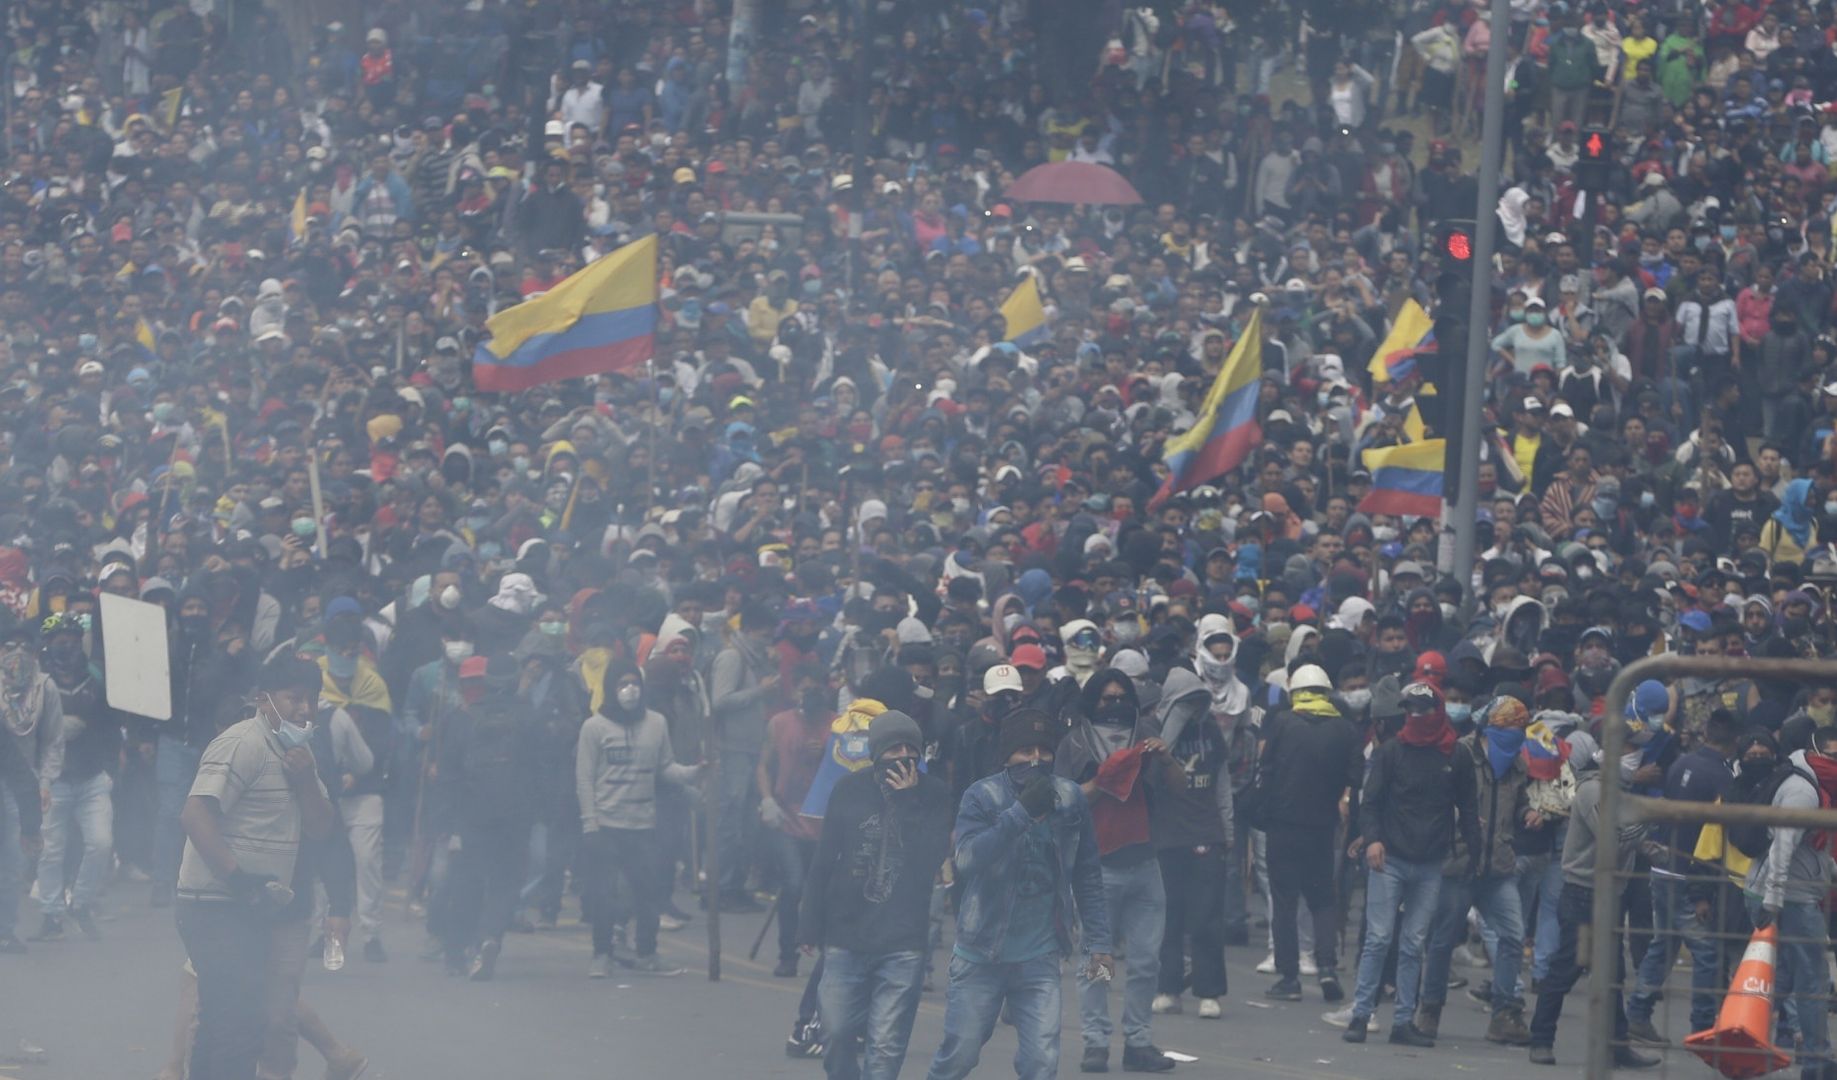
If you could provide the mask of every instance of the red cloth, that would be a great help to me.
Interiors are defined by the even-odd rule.
[[[1404,725],[1398,737],[1406,745],[1435,747],[1445,755],[1451,755],[1458,736],[1449,722],[1444,710],[1438,709],[1431,713],[1407,714]]]
[[[1837,803],[1837,759],[1814,752],[1807,752],[1805,757],[1818,784],[1821,808],[1829,808]],[[1812,839],[1813,846],[1821,850],[1828,850],[1832,833],[1826,829],[1816,833]]]
[[[1107,855],[1133,844],[1146,843],[1149,838],[1149,821],[1145,787],[1141,782],[1143,759],[1142,747],[1135,745],[1113,753],[1101,764],[1093,781],[1096,792],[1106,797],[1091,799],[1091,812],[1100,855]]]

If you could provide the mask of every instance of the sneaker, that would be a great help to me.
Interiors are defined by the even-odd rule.
[[[1452,954],[1452,963],[1471,968],[1481,969],[1490,968],[1491,964],[1490,960],[1483,949],[1472,949],[1467,945],[1463,944],[1456,947]]]
[[[39,930],[29,936],[29,940],[37,942],[53,942],[65,940],[65,931],[61,920],[58,916],[48,914],[44,916]]]
[[[1177,1063],[1159,1048],[1151,1044],[1146,1046],[1125,1046],[1122,1059],[1123,1071],[1128,1072],[1140,1072],[1155,1073],[1173,1070]]]
[[[345,950],[343,944],[335,938],[328,937],[325,941],[323,949],[323,969],[330,972],[338,972],[344,967],[346,960]]]
[[[1322,975],[1319,983],[1323,998],[1327,1003],[1335,1004],[1344,1000],[1345,994],[1342,986],[1335,973],[1329,972]]]
[[[1273,952],[1269,954],[1256,966],[1255,971],[1260,974],[1273,974],[1277,971],[1275,958]]]
[[[1439,1037],[1439,1025],[1443,1009],[1443,1004],[1425,1004],[1418,1006],[1412,1022],[1416,1030],[1429,1038],[1434,1039]]]
[[[493,939],[484,942],[480,945],[467,971],[467,977],[472,981],[489,981],[494,973],[495,963],[501,950],[501,942]]]
[[[794,1024],[792,1031],[786,1042],[785,1051],[787,1057],[797,1059],[822,1058],[824,1048],[820,1023],[814,1019],[806,1022],[801,1021]]]
[[[1183,1012],[1180,995],[1164,994],[1156,994],[1151,1005],[1151,1011],[1156,1014],[1179,1014]]]
[[[1552,1047],[1545,1045],[1534,1045],[1529,1048],[1528,1059],[1531,1064],[1554,1066],[1556,1062]]]
[[[1340,1009],[1322,1014],[1322,1020],[1331,1026],[1344,1029],[1350,1026],[1352,1020],[1354,1006],[1348,1005]],[[1367,1017],[1365,1021],[1367,1032],[1373,1027],[1371,1017]]]
[[[1341,1037],[1344,1042],[1354,1044],[1360,1044],[1365,1043],[1371,1027],[1370,1018],[1364,1018],[1353,1016],[1348,1018],[1348,1022]]]
[[[1530,1041],[1530,1034],[1520,1011],[1516,1006],[1507,1006],[1494,1012],[1484,1037],[1487,1041],[1503,1045],[1520,1046],[1528,1045]]]
[[[102,936],[94,913],[88,907],[71,907],[70,912],[71,916],[87,940],[98,941]]]
[[[1319,974],[1319,969],[1313,956],[1304,954],[1299,960],[1299,974],[1304,977],[1312,977]]]
[[[640,956],[629,965],[629,969],[638,974],[665,977],[677,976],[683,974],[684,968],[669,963],[654,953],[647,956]]]
[[[1394,1045],[1398,1045],[1421,1048],[1431,1048],[1435,1047],[1435,1041],[1416,1029],[1411,1023],[1406,1023],[1400,1026],[1393,1027],[1389,1036],[1389,1042]]]
[[[1615,1046],[1613,1050],[1613,1068],[1642,1069],[1654,1067],[1661,1063],[1660,1057],[1643,1053],[1630,1046]]]
[[[798,974],[798,961],[796,955],[780,959],[772,973],[775,978],[796,978]]]
[[[682,930],[688,925],[687,920],[675,916],[668,913],[664,913],[659,915],[659,930],[672,932]],[[545,927],[539,925],[538,929],[554,929],[554,923],[551,919]]]
[[[1218,998],[1200,998],[1198,1005],[1198,1016],[1203,1019],[1217,1019],[1222,1017],[1222,1007]]]
[[[1631,1042],[1639,1044],[1654,1046],[1664,1046],[1669,1045],[1668,1040],[1655,1027],[1649,1018],[1644,1020],[1629,1020],[1628,1027],[1628,1037]]]
[[[1084,1048],[1079,1071],[1086,1073],[1105,1073],[1109,1072],[1108,1057],[1108,1048],[1103,1046],[1088,1046]]]
[[[367,1071],[369,1064],[368,1058],[354,1051],[349,1051],[346,1056],[335,1062],[328,1062],[324,1076],[326,1080],[358,1080]]]
[[[376,963],[386,962],[387,956],[382,942],[379,937],[372,936],[365,944],[363,951],[364,958],[367,962]]]
[[[1493,1005],[1492,996],[1492,981],[1488,979],[1471,986],[1466,991],[1466,996],[1475,1003],[1490,1009]]]
[[[603,979],[610,978],[613,973],[613,957],[609,954],[596,954],[591,961],[588,975],[589,979]]]
[[[1301,984],[1297,979],[1289,978],[1283,978],[1266,990],[1265,997],[1276,1000],[1300,1002],[1303,998]]]

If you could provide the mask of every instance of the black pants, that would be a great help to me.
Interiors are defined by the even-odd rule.
[[[1305,900],[1313,921],[1316,963],[1323,974],[1337,970],[1335,896],[1333,877],[1335,827],[1305,828],[1278,825],[1267,829],[1266,861],[1273,905],[1272,925],[1277,969],[1282,978],[1299,978],[1298,934],[1296,907],[1298,899]]]
[[[435,930],[452,957],[487,940],[501,940],[513,918],[526,867],[529,826],[528,822],[506,822],[466,828],[461,832],[461,849],[454,856],[444,888],[449,897],[441,906],[441,925]]]
[[[1532,1046],[1552,1046],[1566,995],[1572,990],[1584,967],[1579,951],[1580,928],[1592,924],[1593,889],[1567,882],[1562,887],[1557,910],[1559,931],[1557,945],[1550,958],[1548,974],[1541,984],[1530,1028]],[[1614,949],[1616,969],[1611,982],[1614,1011],[1614,1038],[1617,1043],[1626,1042],[1628,1022],[1620,988],[1625,981],[1624,951],[1617,942]]]
[[[274,927],[265,913],[244,903],[184,901],[175,907],[177,927],[197,976],[198,1023],[190,1060],[189,1076],[194,1080],[252,1080],[266,1041],[269,955]]]
[[[580,859],[585,872],[583,909],[592,927],[594,955],[611,955],[614,931],[625,915],[615,897],[619,877],[624,876],[632,901],[637,955],[646,957],[655,953],[663,892],[658,874],[657,839],[654,829],[615,829],[602,827],[581,837]]]
[[[1224,960],[1223,914],[1227,872],[1226,861],[1232,854],[1217,846],[1202,848],[1165,848],[1157,853],[1166,896],[1165,923],[1157,992],[1178,996],[1186,985],[1185,942],[1191,936],[1191,990],[1199,998],[1219,998],[1228,993]]]

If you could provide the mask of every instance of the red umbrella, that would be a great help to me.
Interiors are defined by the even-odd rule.
[[[1131,205],[1143,202],[1140,195],[1126,179],[1108,167],[1092,163],[1066,161],[1035,166],[1017,179],[1005,192],[1005,197],[1016,201],[1108,205]]]

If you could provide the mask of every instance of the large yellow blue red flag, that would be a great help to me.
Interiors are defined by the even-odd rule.
[[[1257,307],[1221,368],[1192,428],[1168,440],[1163,453],[1170,475],[1149,503],[1151,509],[1172,495],[1205,483],[1237,467],[1261,440],[1262,435],[1256,412],[1262,369],[1262,308]]]
[[[1372,487],[1356,507],[1360,513],[1440,518],[1443,498],[1446,440],[1434,439],[1363,451],[1362,462],[1372,477]]]
[[[1399,310],[1386,337],[1373,355],[1368,367],[1374,383],[1383,383],[1415,373],[1415,356],[1434,349],[1433,320],[1415,299],[1407,299]]]
[[[1030,272],[1014,289],[1002,304],[1000,310],[1006,325],[1005,340],[1023,347],[1046,337],[1047,320],[1036,277]]]
[[[292,207],[290,218],[290,230],[291,242],[296,245],[305,242],[307,237],[308,219],[308,209],[306,199],[306,190],[303,186],[298,193]]]
[[[601,374],[635,367],[652,357],[657,314],[656,236],[650,236],[603,256],[539,296],[499,312],[485,323],[492,337],[479,346],[474,358],[474,384],[482,391],[509,392],[560,379]]]

